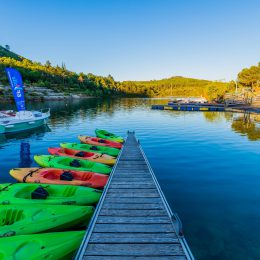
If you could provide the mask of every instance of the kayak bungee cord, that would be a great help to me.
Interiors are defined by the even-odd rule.
[[[0,190],[0,192],[4,191],[9,187],[14,184],[16,183],[11,183],[9,184]]]
[[[23,181],[25,184],[27,177],[31,176],[29,177],[32,177],[33,174],[39,171],[39,169],[42,169],[42,167],[39,168],[33,171],[31,171],[23,177]]]

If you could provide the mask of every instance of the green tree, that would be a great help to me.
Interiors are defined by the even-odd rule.
[[[243,86],[244,87],[249,87],[253,90],[255,90],[259,88],[260,86],[260,61],[257,66],[252,66],[249,68],[245,68],[238,74],[238,78],[239,84]]]

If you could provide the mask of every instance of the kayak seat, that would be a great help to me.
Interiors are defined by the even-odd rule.
[[[106,141],[102,139],[98,140],[99,143],[105,143]]]
[[[70,166],[74,167],[78,167],[76,168],[81,167],[81,165],[79,161],[75,159],[70,162]]]
[[[95,146],[92,146],[91,145],[90,150],[93,150],[97,151],[99,149]]]
[[[49,195],[48,191],[42,187],[40,186],[34,190],[31,194],[31,198],[34,199],[46,199]]]
[[[80,157],[84,157],[85,155],[86,154],[82,151],[81,151],[77,153],[76,152],[75,156]]]
[[[64,171],[60,176],[60,180],[71,181],[73,180],[73,174],[72,176],[71,172],[67,171]]]

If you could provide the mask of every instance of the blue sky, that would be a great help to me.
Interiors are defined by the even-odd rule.
[[[143,80],[158,79],[177,75],[216,80],[232,80],[242,68],[257,64],[260,60],[260,1],[254,0],[217,0],[213,1],[207,0],[111,0],[22,0],[0,0],[0,45],[10,44],[12,50],[32,60],[44,62],[49,59],[53,65],[65,62],[68,69],[79,72],[92,73],[105,76],[110,74],[117,80]]]

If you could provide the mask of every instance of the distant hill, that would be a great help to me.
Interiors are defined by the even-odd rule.
[[[193,96],[203,96],[210,100],[215,99],[222,99],[225,93],[235,88],[231,83],[213,81],[198,79],[181,77],[179,76],[173,77],[159,80],[143,81],[126,81],[121,84],[121,88],[128,93],[141,93],[146,96],[151,97],[159,97],[182,96],[186,97]]]

